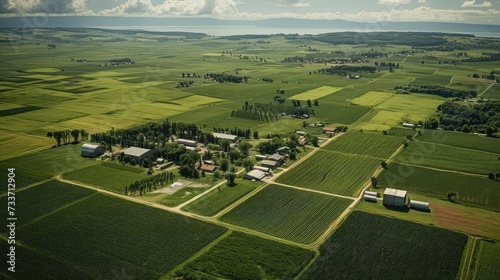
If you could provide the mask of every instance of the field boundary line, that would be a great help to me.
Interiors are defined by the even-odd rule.
[[[51,178],[50,178],[40,181],[30,184],[25,187],[20,188],[15,190],[14,193],[16,193],[32,188],[37,186],[48,182],[54,179],[53,177]],[[4,197],[8,195],[8,192],[7,192],[0,195],[0,198]]]
[[[228,229],[227,231],[215,239],[190,257],[180,264],[169,271],[159,279],[162,280],[166,280],[171,279],[172,274],[176,272],[178,270],[182,268],[189,263],[200,257],[200,256],[214,247],[221,241],[233,233],[233,229]]]
[[[460,147],[450,145],[439,143],[425,141],[423,140],[415,139],[412,141],[417,141],[419,142],[433,144],[438,146],[442,146],[449,147],[453,148],[467,151],[471,151],[483,153],[494,155],[498,156],[499,154],[497,153],[480,150],[470,148]]]
[[[482,178],[487,178],[487,174],[471,173],[464,172],[460,171],[451,170],[438,168],[428,166],[413,164],[400,162],[395,160],[394,163],[399,163],[397,164],[415,167],[437,171],[451,173],[459,174],[468,176],[472,176]]]
[[[293,278],[295,280],[300,279],[300,278],[314,262],[318,259],[320,255],[320,251],[317,249],[314,250],[315,254],[315,255],[307,265],[302,269],[298,275]]]
[[[488,90],[492,88],[495,83],[492,82],[485,90],[478,95],[478,97],[480,97],[488,91],[490,91]]]
[[[311,192],[329,196],[331,196],[346,199],[353,200],[357,199],[356,197],[352,197],[340,195],[338,194],[330,193],[322,191],[304,188],[286,184],[275,182],[274,182],[271,184],[279,185],[284,187],[291,188],[303,191]]]
[[[217,213],[211,216],[211,218],[217,219],[217,220],[222,216],[235,208],[239,205],[247,200],[254,195],[262,190],[270,184],[265,184],[261,186],[260,186],[241,197]]]

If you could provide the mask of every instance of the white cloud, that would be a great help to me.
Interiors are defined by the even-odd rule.
[[[87,14],[91,12],[86,6],[86,0],[0,0],[0,14],[9,13],[17,13],[24,14],[22,13],[37,14],[55,14],[76,13]]]
[[[397,5],[408,4],[412,1],[410,0],[379,0],[378,3],[382,5]]]
[[[466,1],[460,6],[463,8],[480,7],[492,7],[492,4],[489,2],[484,2],[480,4],[476,4],[476,1],[474,0],[470,1]]]
[[[302,2],[302,0],[280,0],[276,6],[285,6],[302,7],[309,7],[310,5],[310,3],[308,2]]]
[[[418,3],[425,3],[428,1],[426,0],[418,0]]]

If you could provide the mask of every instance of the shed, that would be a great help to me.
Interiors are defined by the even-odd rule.
[[[84,157],[97,157],[105,153],[105,151],[106,151],[104,146],[88,144],[83,144],[81,147],[81,155]]]
[[[257,170],[254,169],[246,174],[244,176],[245,179],[254,180],[259,180],[263,179],[266,175],[263,171]]]
[[[336,128],[332,127],[324,127],[323,129],[323,133],[329,134],[333,134],[336,133]]]
[[[269,168],[274,169],[279,166],[279,163],[277,161],[267,160],[263,160],[260,162],[260,166],[266,167]]]
[[[281,148],[277,149],[277,153],[281,155],[284,155],[289,153],[290,152],[290,148],[287,146],[283,146],[285,147],[279,147]]]
[[[277,153],[272,155],[267,159],[269,160],[277,162],[279,162],[283,160],[283,156],[279,154],[278,155]]]
[[[151,156],[153,152],[152,150],[148,149],[141,148],[137,147],[130,147],[124,151],[124,155],[127,156],[128,156],[132,159],[136,160],[137,162],[141,159],[147,158]]]
[[[295,130],[295,134],[302,136],[306,136],[307,133],[306,132],[297,130],[296,132]]]
[[[164,158],[159,158],[155,161],[159,164],[163,164],[164,162]]]
[[[415,128],[416,127],[415,124],[407,123],[403,123],[402,126],[408,128]]]
[[[387,206],[404,207],[406,206],[406,203],[407,191],[394,189],[390,188],[386,188],[384,191],[383,198],[383,204]]]
[[[197,142],[193,140],[182,139],[178,138],[180,139],[177,139],[177,143],[180,145],[182,145],[192,147],[197,147]]]
[[[429,203],[427,202],[418,201],[414,200],[411,200],[410,203],[410,208],[417,210],[430,212],[430,210]]]
[[[213,135],[215,139],[224,139],[232,141],[234,143],[238,143],[240,141],[240,137],[236,135],[222,133],[218,133],[214,132]]]
[[[211,165],[203,164],[200,169],[201,170],[206,172],[213,173],[217,168],[217,166]]]
[[[377,197],[375,196],[364,194],[363,198],[364,198],[365,201],[376,202],[377,202]]]
[[[261,161],[262,160],[266,160],[267,158],[267,156],[263,155],[257,155],[255,156],[256,160]]]
[[[364,194],[367,195],[378,197],[378,193],[376,192],[369,191],[365,191]]]
[[[271,169],[266,167],[260,166],[254,166],[253,168],[254,170],[258,170],[262,171],[266,173],[268,173],[272,170]]]

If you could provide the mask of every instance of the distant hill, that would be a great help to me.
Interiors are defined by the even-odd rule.
[[[362,32],[369,31],[412,31],[435,32],[466,33],[470,34],[491,33],[495,33],[499,36],[500,25],[487,25],[458,23],[438,22],[384,22],[370,23],[356,22],[341,20],[317,20],[303,19],[281,18],[258,20],[222,20],[210,18],[156,18],[134,17],[89,16],[55,16],[53,17],[47,17],[47,20],[39,20],[35,21],[28,17],[20,17],[0,18],[0,26],[4,28],[30,28],[43,27],[47,28],[56,27],[99,27],[103,28],[107,27],[134,26],[144,27],[151,26],[187,26],[191,27],[200,26],[207,27],[214,26],[221,27],[228,26],[284,28],[330,28],[338,30],[345,30]],[[41,22],[45,23],[42,27],[32,22]]]

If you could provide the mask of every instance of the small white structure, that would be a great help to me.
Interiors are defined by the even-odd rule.
[[[407,191],[394,189],[390,188],[386,188],[384,191],[383,198],[383,204],[387,206],[402,207],[406,207],[406,205]]]
[[[373,202],[377,202],[377,197],[375,196],[373,196],[365,194],[364,195],[363,197],[365,201]]]
[[[402,126],[408,128],[415,128],[416,127],[415,124],[407,123],[403,123]]]
[[[262,171],[266,173],[268,173],[272,170],[271,169],[266,167],[260,166],[254,166],[253,168],[254,170],[258,170]]]
[[[430,210],[429,203],[427,202],[418,201],[414,200],[411,200],[410,203],[410,208],[416,210],[429,212]]]
[[[266,175],[263,171],[257,170],[253,170],[244,175],[244,178],[250,180],[259,180],[263,179]]]
[[[214,132],[213,135],[215,139],[224,139],[232,141],[234,143],[238,143],[240,141],[240,137],[236,135],[227,134],[223,133],[218,133]]]
[[[378,193],[376,192],[369,191],[365,191],[364,194],[366,195],[378,197]]]
[[[302,136],[306,136],[307,133],[306,132],[297,130],[296,132],[295,130],[295,134]]]
[[[164,163],[164,159],[163,158],[159,158],[155,161],[159,164],[163,164]]]

